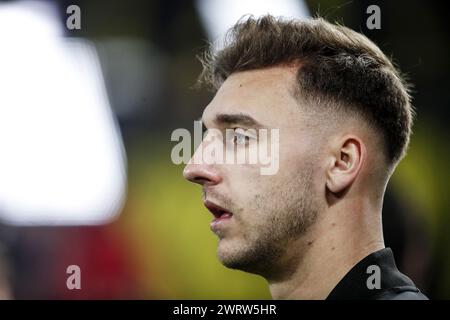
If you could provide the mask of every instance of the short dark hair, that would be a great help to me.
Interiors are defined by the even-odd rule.
[[[322,101],[326,98],[360,115],[382,133],[388,163],[395,164],[404,156],[409,142],[414,112],[409,92],[409,86],[388,57],[370,40],[365,36],[341,25],[330,23],[321,18],[302,20],[277,18],[267,15],[257,19],[249,17],[240,20],[228,31],[223,49],[217,49],[212,45],[200,59],[203,65],[203,71],[199,80],[199,84],[205,84],[217,90],[230,74],[242,71],[259,69],[298,62],[299,67],[297,73],[299,97],[306,98],[320,97]]]

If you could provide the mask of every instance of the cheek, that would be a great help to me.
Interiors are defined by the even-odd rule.
[[[303,141],[294,141],[290,139],[285,144],[281,144],[280,149],[280,158],[279,171],[270,182],[277,191],[280,196],[287,193],[293,188],[297,188],[303,185],[308,179],[313,185],[309,188],[314,188],[310,191],[315,194],[319,191],[318,187],[322,181],[320,172],[324,172],[321,168],[322,164],[322,159],[320,153],[319,146],[314,145],[313,141],[304,139]]]
[[[226,186],[230,190],[235,193],[244,193],[255,185],[255,181],[259,178],[260,174],[259,168],[257,165],[243,164],[231,164],[222,166],[223,177],[223,181]]]
[[[264,176],[260,174],[259,166],[255,165],[228,165],[224,170],[226,177],[223,182],[231,199],[241,212],[241,215],[255,214],[253,212],[260,206],[262,199],[271,199],[271,190],[274,182],[278,179],[276,175],[272,176]]]
[[[262,218],[266,212],[273,206],[277,198],[277,191],[282,187],[283,183],[277,175],[271,176],[262,176],[258,172],[251,177],[251,178],[241,182],[237,190],[236,199],[236,204],[238,204],[242,210],[241,213],[244,219],[252,219],[251,224],[257,223],[254,219],[256,217]]]
[[[280,172],[281,172],[288,176],[294,172],[298,172],[304,170],[308,166],[317,161],[319,149],[319,146],[316,140],[303,131],[299,132],[286,130],[281,133],[280,140]]]

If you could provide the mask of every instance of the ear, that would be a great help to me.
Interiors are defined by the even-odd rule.
[[[365,146],[359,138],[354,136],[345,136],[335,141],[337,142],[332,147],[332,151],[330,159],[330,164],[327,170],[327,176],[326,187],[333,193],[338,193],[343,191],[353,184],[363,165],[366,155],[366,150]]]

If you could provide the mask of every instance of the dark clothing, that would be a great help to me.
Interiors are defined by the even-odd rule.
[[[402,273],[397,269],[392,251],[389,247],[375,252],[369,255],[352,268],[337,285],[328,296],[326,300],[421,300],[428,300],[408,277]]]

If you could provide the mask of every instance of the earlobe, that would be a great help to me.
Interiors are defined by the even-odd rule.
[[[350,187],[357,177],[362,166],[365,156],[365,149],[364,145],[360,139],[355,137],[350,137],[348,136],[341,140],[342,141],[336,149],[330,160],[330,165],[327,171],[327,179],[326,186],[329,191],[333,193],[339,193]]]

